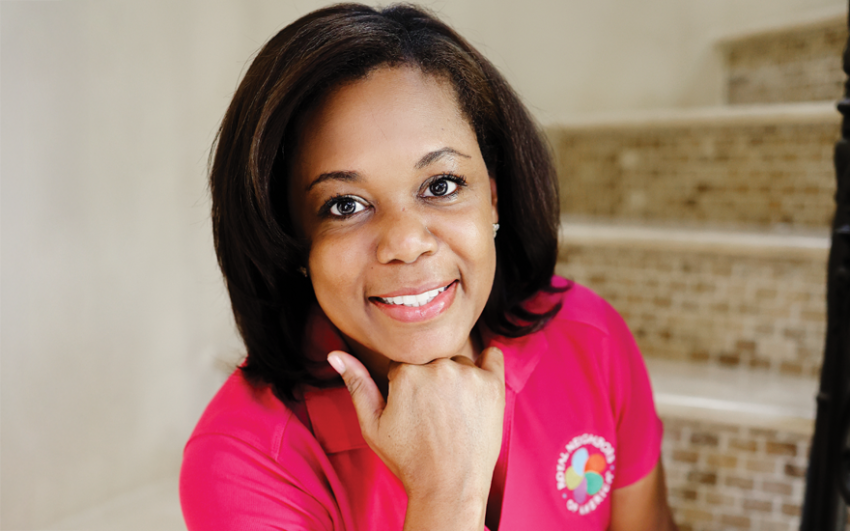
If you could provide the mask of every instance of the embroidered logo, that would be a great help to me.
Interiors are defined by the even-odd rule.
[[[593,511],[604,501],[611,489],[614,477],[615,463],[615,452],[613,446],[602,437],[585,433],[574,438],[566,445],[558,460],[556,470],[556,481],[557,487],[566,503],[566,508],[571,512],[585,515]]]

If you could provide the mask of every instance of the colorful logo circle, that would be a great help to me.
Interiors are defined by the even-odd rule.
[[[614,477],[614,468],[615,455],[613,446],[600,436],[589,434],[584,434],[572,439],[565,447],[565,451],[560,454],[556,469],[556,483],[568,510],[583,515],[595,510],[606,498],[611,489]]]
[[[580,504],[584,503],[588,496],[592,496],[599,492],[604,483],[602,475],[606,468],[605,457],[600,453],[590,454],[586,448],[580,448],[572,454],[571,465],[567,470],[565,479],[567,488],[573,492],[573,499]]]

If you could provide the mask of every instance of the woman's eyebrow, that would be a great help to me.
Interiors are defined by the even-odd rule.
[[[322,173],[314,180],[311,183],[306,189],[307,193],[315,186],[327,180],[338,180],[351,182],[359,180],[359,173],[352,171],[334,171],[332,172]]]
[[[470,156],[449,147],[445,147],[426,154],[415,164],[415,169],[421,169],[426,167],[446,155],[454,155],[466,158],[471,158]],[[306,189],[308,192],[315,186],[327,180],[337,180],[350,182],[358,180],[360,176],[357,172],[351,171],[333,171],[320,174]]]
[[[451,147],[445,147],[438,150],[430,152],[421,158],[415,165],[415,169],[422,169],[446,155],[455,155],[467,158],[471,158],[470,156],[459,152]]]

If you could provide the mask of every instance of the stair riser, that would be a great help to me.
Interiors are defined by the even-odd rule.
[[[834,144],[839,137],[840,117],[838,113],[816,123],[746,124],[704,124],[616,128],[612,127],[550,127],[547,132],[556,154],[561,190],[562,214],[630,220],[671,221],[725,225],[762,225],[785,224],[802,227],[828,227],[834,210],[835,177],[832,162]]]
[[[838,101],[843,95],[844,76],[839,56],[822,58],[785,64],[781,66],[766,66],[744,69],[737,69],[730,71],[728,81],[728,100],[733,104],[744,104],[815,101],[827,100]]]
[[[557,272],[589,287],[606,299],[623,315],[645,356],[737,367],[753,368],[796,376],[818,376],[820,371],[825,330],[825,286],[826,252],[812,252],[810,257],[740,256],[657,248],[601,247],[574,245],[562,244]]]
[[[795,531],[799,528],[800,507],[805,485],[804,477],[810,445],[810,435],[806,435],[671,417],[663,417],[665,428],[662,451],[671,508],[681,531],[718,531],[733,528],[760,530]]]
[[[848,38],[847,21],[845,16],[828,23],[780,32],[766,34],[729,42],[723,48],[725,53],[727,70],[727,102],[732,104],[779,103],[830,100],[836,101],[843,96],[844,75],[841,63],[842,53]]]

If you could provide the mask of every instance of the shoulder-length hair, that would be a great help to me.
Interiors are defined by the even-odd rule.
[[[553,291],[551,280],[556,262],[559,213],[557,180],[548,149],[523,104],[494,66],[456,32],[432,15],[413,5],[395,5],[379,10],[359,4],[341,4],[314,11],[284,28],[262,48],[241,81],[217,134],[210,176],[214,243],[239,330],[247,347],[247,359],[241,369],[253,381],[271,384],[278,398],[292,400],[300,384],[321,385],[301,345],[308,311],[316,301],[310,281],[299,272],[309,251],[296,235],[288,210],[287,187],[288,172],[297,142],[299,118],[324,95],[341,84],[363,78],[376,67],[410,65],[452,83],[462,111],[474,130],[488,170],[498,185],[500,226],[497,240],[497,264],[494,285],[480,320],[492,331],[503,336],[518,337],[540,329],[560,308],[560,304],[541,313],[530,312],[522,303],[541,290]]]

